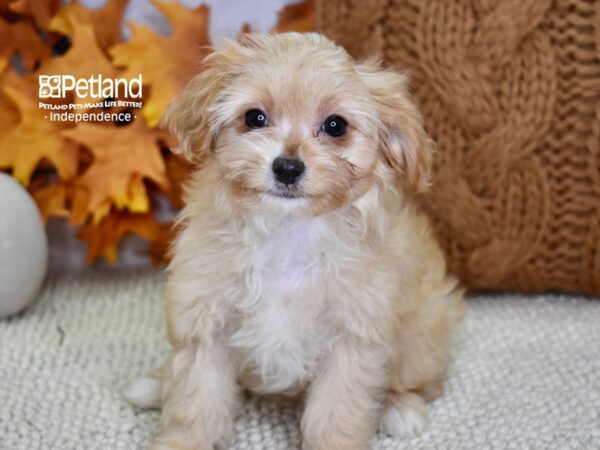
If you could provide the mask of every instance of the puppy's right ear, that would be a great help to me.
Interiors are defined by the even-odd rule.
[[[231,42],[222,49],[212,53],[205,58],[201,72],[193,78],[177,96],[171,100],[161,120],[161,126],[167,128],[178,141],[178,147],[171,149],[175,153],[181,155],[193,163],[201,163],[209,153],[213,139],[218,131],[213,126],[210,119],[211,109],[219,92],[231,77],[234,72],[235,62],[239,57],[239,45]]]

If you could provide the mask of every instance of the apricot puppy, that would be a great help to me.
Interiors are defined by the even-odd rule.
[[[405,75],[382,69],[375,60],[356,62],[343,49],[321,35],[288,33],[277,35],[250,34],[207,56],[202,71],[169,106],[164,122],[180,142],[179,152],[199,166],[186,188],[186,205],[179,218],[180,232],[173,246],[167,289],[167,317],[172,356],[160,380],[144,379],[133,384],[128,396],[139,405],[152,406],[161,396],[162,416],[152,449],[224,449],[231,435],[241,388],[262,394],[303,394],[306,400],[302,423],[304,450],[366,450],[379,424],[382,431],[397,437],[420,432],[426,424],[426,401],[440,396],[449,356],[449,334],[463,316],[463,299],[454,279],[447,276],[444,258],[432,236],[428,222],[410,201],[410,193],[427,188],[433,147],[422,127],[420,115],[407,95]]]

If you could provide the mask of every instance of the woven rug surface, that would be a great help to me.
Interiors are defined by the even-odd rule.
[[[163,276],[156,272],[118,273],[97,272],[73,278],[60,278],[48,282],[38,302],[21,315],[0,321],[0,450],[76,450],[131,450],[147,448],[157,421],[158,413],[138,411],[126,402],[119,392],[126,382],[161,363],[167,351],[164,334],[162,304]],[[471,297],[466,321],[456,340],[455,362],[452,367],[445,396],[430,406],[430,427],[421,437],[404,441],[377,435],[373,449],[595,449],[600,441],[600,301],[564,296],[504,296]],[[298,404],[247,397],[236,425],[232,448],[242,450],[300,449],[299,423],[301,410]]]

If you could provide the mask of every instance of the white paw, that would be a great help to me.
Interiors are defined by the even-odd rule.
[[[156,377],[146,376],[135,380],[125,387],[122,392],[126,399],[133,404],[143,409],[156,409],[160,408],[161,404],[162,381]]]
[[[427,423],[427,407],[425,401],[419,396],[413,393],[406,393],[399,396],[395,396],[392,403],[387,405],[381,418],[380,425],[380,431],[396,438],[414,437],[422,433],[426,427]]]

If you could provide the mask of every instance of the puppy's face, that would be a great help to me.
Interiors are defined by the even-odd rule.
[[[420,189],[426,185],[431,156],[430,143],[422,129],[419,114],[406,96],[404,76],[383,70],[373,63],[355,63],[345,51],[322,36],[294,34],[278,35],[248,35],[239,43],[231,43],[208,58],[204,69],[169,107],[164,120],[180,142],[180,151],[192,160],[200,161],[211,158],[232,198],[247,207],[269,207],[315,215],[336,209],[357,199],[376,182],[391,183],[396,179],[406,186],[412,185]]]

